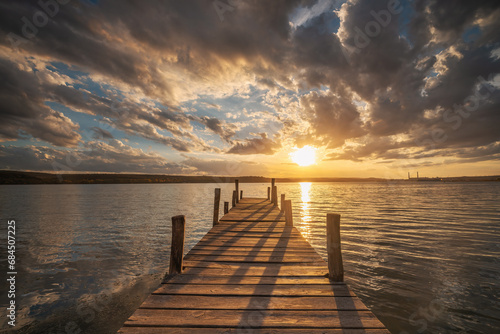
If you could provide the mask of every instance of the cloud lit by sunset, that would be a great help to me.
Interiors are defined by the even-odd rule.
[[[407,172],[419,170],[427,175],[451,176],[492,174],[499,171],[500,145],[500,75],[500,3],[460,1],[318,1],[235,1],[222,7],[211,1],[166,1],[151,3],[131,1],[74,1],[46,10],[34,1],[3,1],[0,5],[0,74],[2,78],[0,94],[0,169],[47,171],[160,173],[175,174],[298,176],[301,172],[288,156],[296,147],[314,147],[322,152],[321,160],[304,160],[312,176],[346,176],[405,177]],[[300,158],[291,159],[301,166]]]

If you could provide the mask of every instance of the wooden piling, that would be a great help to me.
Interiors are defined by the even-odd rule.
[[[229,202],[225,201],[224,204],[224,215],[228,213],[229,211]]]
[[[237,178],[235,181],[236,198],[236,203],[239,203],[238,195],[239,193],[239,181]]]
[[[274,206],[277,206],[278,205],[277,192],[277,186],[273,186],[272,191],[272,202]]]
[[[285,217],[286,221],[285,225],[291,227],[293,226],[293,220],[292,209],[292,205],[291,200],[285,200]]]
[[[267,190],[267,199],[270,200],[270,189],[272,188],[268,187]]]
[[[281,213],[285,212],[285,194],[281,194],[281,204],[280,211]]]
[[[232,201],[232,207],[235,207],[236,205],[236,199],[237,195],[236,190],[233,190]]]
[[[329,278],[336,282],[344,282],[344,273],[341,250],[340,229],[340,214],[327,214],[327,246],[328,260]]]
[[[240,193],[240,199],[243,199],[243,190],[241,190]]]
[[[219,213],[220,201],[221,189],[219,188],[215,188],[214,206],[213,221],[213,226],[217,225],[219,221]]]
[[[274,187],[275,185],[275,178],[272,178],[271,181],[271,187]]]
[[[185,237],[185,217],[186,216],[182,215],[172,217],[172,231],[171,250],[169,270],[169,274],[176,274],[182,272],[183,262],[184,241]]]

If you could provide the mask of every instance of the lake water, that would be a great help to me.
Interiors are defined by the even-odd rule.
[[[278,193],[284,193],[293,202],[294,224],[325,259],[325,222],[327,213],[341,213],[342,243],[346,280],[354,291],[393,333],[500,333],[500,183],[292,183],[278,184]],[[222,188],[222,201],[230,201],[233,184],[126,184],[120,185],[39,185],[1,186],[0,201],[2,220],[0,243],[2,274],[7,272],[6,250],[7,219],[15,219],[17,228],[17,293],[18,313],[16,330],[21,333],[113,333],[160,281],[168,266],[170,241],[170,217],[179,214],[186,215],[186,253],[210,228],[212,223],[213,195],[215,186]],[[266,197],[268,184],[240,184],[245,196]],[[6,306],[7,284],[1,283],[1,304]],[[0,329],[8,328],[5,309],[2,305]]]

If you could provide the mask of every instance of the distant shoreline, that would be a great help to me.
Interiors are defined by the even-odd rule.
[[[237,179],[242,183],[261,183],[270,182],[271,178],[259,176],[244,176],[238,177],[230,176],[195,176],[173,175],[145,174],[98,173],[54,173],[32,172],[0,170],[0,184],[110,184],[155,183],[230,183]],[[355,178],[304,178],[276,178],[276,182],[383,182],[411,182],[426,181],[430,178],[412,179]],[[500,182],[500,175],[492,176],[469,176],[457,177],[431,178],[435,182]]]

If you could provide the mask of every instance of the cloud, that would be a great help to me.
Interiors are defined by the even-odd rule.
[[[250,176],[265,175],[269,172],[266,164],[258,163],[251,161],[243,161],[228,159],[205,159],[189,156],[185,156],[186,159],[182,161],[182,164],[195,168],[199,173],[217,176],[234,176],[243,175]]]
[[[226,142],[231,143],[231,138],[235,135],[238,128],[236,125],[222,121],[217,118],[213,117],[204,116],[202,117],[192,117],[192,119],[206,126],[210,130],[214,133],[218,135]]]
[[[70,147],[74,147],[81,141],[81,135],[78,133],[79,125],[74,123],[71,119],[56,111],[44,104],[44,92],[36,73],[19,69],[17,64],[4,58],[0,58],[0,75],[3,79],[0,83],[0,139],[7,140],[12,140],[24,138],[30,135],[58,146]]]
[[[342,3],[323,1],[241,1],[233,11],[225,13],[223,22],[209,1],[167,1],[145,5],[138,1],[106,1],[93,5],[77,2],[59,6],[59,11],[31,37],[23,36],[23,17],[30,19],[39,8],[36,2],[10,1],[0,3],[0,101],[0,139],[7,141],[22,139],[41,140],[59,147],[99,150],[95,141],[85,142],[79,132],[91,129],[96,137],[108,140],[101,145],[109,145],[115,138],[89,124],[86,130],[68,110],[96,116],[96,120],[131,135],[161,144],[178,152],[227,153],[242,156],[252,154],[272,155],[280,149],[295,145],[313,144],[325,147],[330,159],[371,160],[424,159],[435,157],[487,160],[495,156],[490,149],[479,149],[474,157],[467,157],[473,147],[491,148],[499,141],[499,86],[492,81],[500,71],[500,58],[494,56],[500,46],[500,3],[493,1],[468,1],[422,0],[401,3],[401,11],[391,11],[388,0],[349,0]],[[207,130],[219,136],[224,143],[204,141],[202,134]],[[16,50],[11,43],[12,32],[26,39]],[[257,131],[266,132],[255,138],[242,139]],[[31,148],[31,156],[48,153],[47,148],[41,153]],[[231,115],[232,124],[223,120],[225,114]],[[205,129],[192,126],[201,123]]]
[[[114,139],[113,135],[108,131],[99,127],[92,127],[91,129],[93,132],[93,138],[98,140],[107,139]]]
[[[267,137],[266,133],[261,133],[259,138],[254,138],[246,139],[242,142],[238,142],[229,149],[226,153],[232,154],[247,155],[256,154],[260,154],[271,155],[282,146],[280,144]]]
[[[194,169],[184,165],[170,162],[155,153],[147,153],[140,149],[133,148],[113,138],[108,144],[97,140],[86,143],[85,147],[71,151],[62,150],[43,146],[27,146],[21,147],[0,145],[0,164],[4,169],[46,171],[77,171],[82,172],[86,171],[99,172],[132,172],[176,174],[194,173]]]

